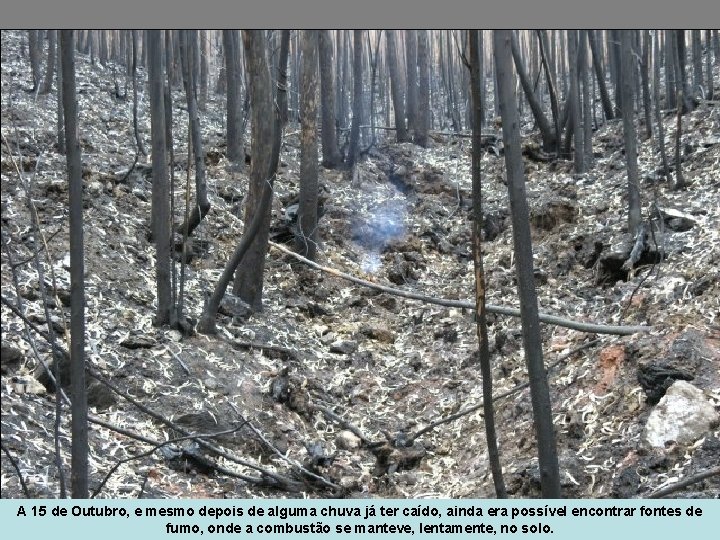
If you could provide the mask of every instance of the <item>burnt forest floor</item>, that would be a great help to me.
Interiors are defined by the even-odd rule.
[[[335,494],[305,473],[313,471],[357,498],[494,497],[481,411],[471,412],[420,435],[411,447],[395,446],[432,422],[482,402],[473,312],[408,300],[358,285],[309,267],[272,246],[267,257],[263,311],[249,316],[231,310],[218,317],[218,336],[183,336],[176,330],[154,327],[154,247],[148,240],[151,182],[142,170],[122,180],[135,155],[131,85],[127,101],[115,98],[112,71],[78,54],[76,68],[85,197],[86,347],[88,362],[116,386],[155,413],[153,417],[94,382],[91,388],[91,414],[109,424],[160,442],[177,435],[158,419],[168,418],[192,433],[227,432],[214,440],[227,453],[202,452],[188,439],[123,463],[110,477],[98,496],[166,498],[325,497]],[[644,220],[657,224],[652,208],[682,212],[690,226],[655,232],[665,260],[640,265],[629,274],[603,267],[602,257],[628,242],[621,122],[612,120],[594,133],[595,165],[591,172],[575,178],[570,161],[552,165],[526,159],[527,191],[532,217],[538,301],[542,312],[586,322],[653,326],[653,331],[629,336],[596,335],[543,324],[544,361],[557,364],[549,373],[564,496],[582,498],[637,497],[718,462],[718,429],[692,445],[653,450],[640,437],[651,408],[637,378],[639,366],[669,358],[692,362],[694,382],[720,407],[720,112],[706,104],[683,118],[687,190],[674,191],[653,172],[661,166],[653,143],[640,137],[639,152]],[[320,169],[324,214],[320,222],[318,263],[370,281],[439,298],[471,301],[474,297],[469,212],[471,194],[469,138],[435,134],[428,149],[381,140],[360,165],[355,179],[344,172]],[[28,94],[29,65],[20,55],[20,32],[2,32],[2,296],[16,304],[11,265],[16,262],[19,295],[29,319],[47,329],[32,251],[39,241],[33,235],[26,197],[29,185],[51,260],[43,264],[46,284],[56,281],[57,297],[50,288],[49,315],[64,347],[68,348],[69,294],[68,192],[64,156],[56,152],[56,96]],[[23,321],[2,305],[2,343],[20,354],[2,361],[2,441],[18,463],[33,498],[59,495],[53,436],[54,398],[36,379],[37,359],[27,340]],[[210,92],[202,120],[211,210],[195,234],[186,280],[186,312],[195,320],[243,230],[242,201],[248,186],[247,173],[230,173],[224,154],[224,98]],[[497,145],[489,146],[482,161],[486,237],[484,245],[488,303],[518,308],[503,155]],[[528,388],[496,401],[499,446],[506,483],[511,497],[539,497],[539,476]],[[490,314],[489,329],[496,395],[527,381],[519,319]],[[90,486],[95,489],[116,462],[147,452],[153,446],[94,423],[90,431]],[[292,123],[286,130],[273,205],[273,237],[281,241],[283,210],[298,194],[299,136]],[[188,118],[181,91],[174,91],[176,223],[182,219]],[[265,479],[257,467],[301,482],[299,491],[247,483],[236,474]],[[2,497],[22,497],[16,472],[3,455]],[[677,496],[717,497],[720,491],[717,477],[695,485]],[[150,129],[148,94],[140,84],[140,132],[148,149]],[[63,461],[69,467],[69,414],[64,414],[60,437]],[[669,152],[675,131],[675,116],[664,118]],[[49,360],[49,345],[33,334],[39,358]],[[595,343],[563,359],[563,354],[597,339]],[[124,85],[124,67],[118,66],[118,83]],[[373,449],[356,435],[378,444]]]

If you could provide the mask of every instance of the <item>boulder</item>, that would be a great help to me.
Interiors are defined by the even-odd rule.
[[[720,419],[719,415],[700,389],[685,381],[679,380],[671,385],[662,399],[651,413],[646,423],[644,438],[652,447],[664,447],[668,442],[673,441],[682,444],[691,444],[704,435],[712,426],[717,424]]]

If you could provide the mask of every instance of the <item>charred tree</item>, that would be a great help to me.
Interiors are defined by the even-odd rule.
[[[317,225],[318,217],[317,213],[318,199],[318,153],[316,131],[317,125],[317,112],[318,31],[312,30],[303,30],[301,37],[302,60],[300,78],[301,161],[300,166],[300,186],[298,216],[298,234],[296,238],[296,249],[299,254],[311,260],[315,260],[318,240]]]
[[[622,72],[620,76],[622,83],[621,89],[622,95],[621,101],[623,105],[622,112],[624,141],[628,183],[628,232],[633,238],[636,234],[641,222],[641,216],[638,167],[637,160],[637,137],[634,122],[634,115],[632,106],[633,100],[633,88],[632,77],[634,58],[632,48],[632,30],[620,30],[619,34],[621,49],[621,68]]]
[[[245,163],[242,104],[241,97],[242,76],[239,59],[239,43],[237,30],[223,30],[223,45],[225,65],[226,111],[227,137],[227,157],[235,170],[243,171]]]
[[[483,403],[484,419],[489,459],[497,498],[507,498],[507,493],[502,474],[495,424],[495,414],[492,396],[493,387],[487,324],[486,301],[486,283],[483,264],[482,243],[482,194],[481,161],[482,152],[481,143],[481,83],[479,30],[468,30],[469,43],[471,82],[471,102],[473,111],[472,130],[472,165],[473,220],[472,235],[476,295],[476,327],[479,346],[479,356],[482,379]]]
[[[216,332],[215,318],[221,301],[230,282],[235,273],[235,284],[240,286],[238,292],[245,301],[258,299],[253,305],[262,307],[262,285],[275,173],[278,165],[282,132],[280,114],[273,109],[270,72],[264,46],[262,31],[243,31],[243,40],[246,52],[245,59],[250,80],[251,106],[251,148],[252,156],[250,176],[251,183],[249,197],[253,199],[247,203],[245,214],[246,228],[205,306],[198,328],[201,333],[212,334]]]
[[[530,383],[531,397],[538,450],[542,498],[560,498],[561,494],[559,470],[548,381],[543,363],[542,344],[533,268],[532,242],[530,231],[529,212],[526,195],[519,125],[512,69],[512,31],[494,31],[494,50],[501,115],[509,198],[512,217],[513,238],[519,294],[524,348]]]
[[[52,83],[55,76],[55,67],[57,55],[56,47],[57,35],[58,30],[48,30],[48,51],[45,76],[43,83],[40,89],[40,94],[49,94],[52,89]]]
[[[83,204],[83,187],[81,153],[78,135],[78,118],[75,73],[75,59],[74,30],[62,30],[61,34],[63,101],[65,129],[66,162],[69,186],[71,314],[70,321],[70,370],[72,409],[71,431],[72,435],[71,458],[72,464],[71,485],[73,498],[80,499],[88,498],[88,415],[85,361],[85,314]]]
[[[542,106],[534,91],[533,84],[526,70],[517,41],[517,37],[513,34],[512,36],[511,50],[515,65],[517,74],[530,107],[541,134],[543,142],[543,149],[548,152],[554,149],[557,141],[560,137],[559,132],[555,133],[543,111]],[[494,100],[499,103],[497,93]]]
[[[171,323],[172,304],[171,283],[171,234],[170,191],[166,152],[166,128],[165,117],[162,34],[160,30],[148,30],[148,60],[150,91],[152,159],[152,206],[151,215],[152,235],[156,248],[156,259],[155,263],[157,303],[156,314],[154,323],[159,326]]]
[[[277,104],[280,117],[280,121],[283,128],[288,124],[288,97],[287,93],[288,83],[288,65],[290,38],[290,30],[281,30],[280,47],[278,63],[277,98]]]
[[[417,30],[417,65],[418,75],[417,79],[418,89],[416,116],[415,120],[416,122],[414,136],[414,142],[422,147],[427,147],[428,143],[428,134],[430,127],[431,104],[430,103],[430,74],[429,70],[430,58],[428,35],[427,30]]]
[[[265,45],[264,32],[259,30],[243,31],[246,66],[250,79],[251,111],[251,124],[252,128],[250,186],[245,208],[245,224],[254,224],[256,215],[258,216],[257,229],[246,249],[235,265],[236,271],[233,292],[257,311],[262,309],[263,286],[265,263],[268,246],[272,191],[272,183],[277,165],[277,158],[273,156],[279,153],[279,144],[275,142],[276,123],[271,80]],[[232,261],[236,259],[237,250]],[[243,237],[242,244],[246,237],[247,233]],[[269,194],[265,194],[266,190],[270,190]]]
[[[178,231],[189,238],[209,211],[211,206],[207,196],[207,187],[205,173],[205,154],[202,140],[196,93],[195,93],[197,69],[197,30],[181,30],[179,33],[183,75],[185,86],[186,99],[188,108],[189,126],[195,166],[195,189],[196,201],[193,207],[188,220],[181,225]]]
[[[400,143],[409,141],[405,119],[405,109],[403,87],[402,80],[400,76],[400,70],[398,62],[396,36],[394,30],[387,30],[386,37],[388,56],[388,69],[390,77],[396,133],[396,142]]]
[[[349,146],[346,161],[348,168],[354,167],[359,157],[360,149],[360,127],[362,118],[363,104],[362,79],[362,30],[353,30],[353,94],[352,117]]]
[[[605,73],[602,63],[597,38],[597,30],[588,30],[589,43],[591,50],[593,66],[599,91],[604,114],[606,120],[610,120],[615,117],[613,108],[607,88]]]
[[[657,127],[657,142],[662,162],[665,180],[670,182],[670,171],[665,144],[665,136],[660,101],[660,31],[655,31],[654,38],[654,63],[653,87],[655,119]]]
[[[407,118],[407,128],[413,138],[416,128],[418,112],[417,103],[417,30],[405,30],[405,38],[406,70],[407,94],[406,110]]]
[[[338,168],[343,162],[337,144],[335,104],[335,83],[333,73],[333,46],[329,30],[320,30],[319,35],[319,61],[321,94],[322,138],[322,164],[325,168],[332,169]]]

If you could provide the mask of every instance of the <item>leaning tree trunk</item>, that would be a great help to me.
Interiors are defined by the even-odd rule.
[[[548,382],[543,360],[538,308],[533,269],[532,244],[521,147],[519,124],[513,78],[511,53],[512,31],[494,31],[494,52],[500,103],[508,190],[512,219],[513,238],[525,355],[529,375],[531,397],[538,450],[541,487],[543,498],[560,498],[561,492],[559,470]]]
[[[194,90],[197,70],[196,56],[197,44],[197,30],[180,30],[180,45],[185,83],[186,99],[188,108],[189,126],[193,150],[195,169],[195,181],[196,201],[188,220],[181,225],[177,231],[190,237],[209,211],[211,206],[207,196],[207,188],[205,174],[205,153],[203,148],[197,100]]]
[[[598,87],[600,94],[604,115],[606,120],[610,120],[615,117],[611,100],[607,88],[605,74],[602,64],[597,39],[597,30],[589,30],[588,34],[592,57],[592,61]]]
[[[262,283],[264,267],[264,256],[267,250],[267,241],[275,172],[278,164],[282,132],[280,114],[273,109],[270,74],[265,53],[262,31],[244,31],[243,35],[246,53],[245,57],[250,85],[250,92],[253,97],[251,106],[252,124],[251,150],[254,157],[251,163],[250,178],[251,182],[249,197],[254,199],[246,208],[246,228],[243,235],[223,271],[206,305],[197,328],[199,332],[213,335],[216,331],[215,319],[222,299],[234,273],[236,274],[236,284],[242,280],[244,291],[257,291],[258,281],[251,281],[259,277],[260,305],[262,298]],[[252,252],[261,248],[264,242],[264,249],[262,258]],[[248,268],[248,264],[257,264],[261,267]],[[245,261],[244,272],[238,267]]]
[[[547,83],[555,132],[556,134],[560,134],[558,100],[556,90],[556,79],[554,66],[550,65],[547,58],[548,44],[547,30],[537,30],[540,53]],[[555,137],[555,149],[556,155],[560,155],[559,137]]]
[[[512,56],[514,60],[516,68],[516,72],[522,86],[535,120],[541,133],[541,137],[543,141],[543,150],[550,151],[555,148],[556,142],[560,137],[559,132],[555,133],[543,111],[540,102],[534,92],[533,85],[529,75],[527,74],[517,41],[517,37],[513,33],[511,48]],[[496,93],[495,99],[498,104],[498,97]]]
[[[252,129],[250,187],[245,208],[245,224],[252,224],[258,214],[257,231],[237,267],[233,292],[257,311],[262,310],[263,284],[265,262],[268,246],[271,207],[269,203],[272,194],[265,195],[265,190],[273,188],[271,182],[275,173],[273,162],[275,130],[273,94],[268,60],[266,54],[264,32],[260,30],[243,31],[246,66],[250,78],[251,112],[251,123]],[[261,205],[267,198],[268,202],[266,206]]]

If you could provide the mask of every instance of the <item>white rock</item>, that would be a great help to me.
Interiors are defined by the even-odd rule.
[[[679,380],[672,384],[648,418],[645,428],[645,439],[652,447],[664,447],[667,441],[675,441],[682,444],[692,443],[701,437],[710,427],[718,422],[720,417],[702,391],[688,382]]]
[[[355,434],[348,430],[344,430],[339,432],[336,436],[336,443],[337,447],[341,449],[350,450],[355,449],[360,447],[361,441]]]

